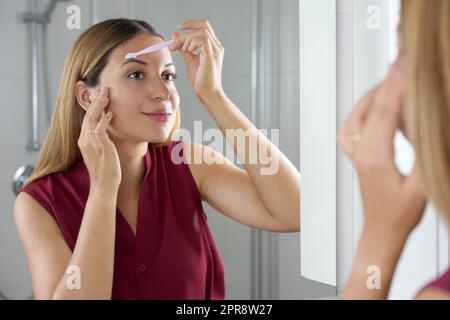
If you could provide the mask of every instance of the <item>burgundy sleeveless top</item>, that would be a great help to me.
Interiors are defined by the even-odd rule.
[[[450,295],[450,268],[446,273],[426,286],[425,288],[434,288],[439,289],[445,291]]]
[[[164,147],[153,147],[150,143],[145,157],[146,172],[141,187],[139,199],[136,236],[118,208],[116,206],[116,228],[114,269],[112,299],[177,299],[181,300],[202,299],[220,300],[225,299],[224,270],[222,261],[207,222],[207,217],[203,209],[200,194],[187,163],[172,160],[171,155],[172,150],[184,160],[182,141],[174,141]],[[89,175],[86,167],[82,161],[67,170],[45,176],[32,182],[20,190],[29,194],[41,204],[56,221],[69,247],[73,252],[81,224],[89,191]]]

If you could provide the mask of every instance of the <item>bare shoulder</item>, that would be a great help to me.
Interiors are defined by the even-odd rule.
[[[49,214],[46,211],[32,196],[25,192],[20,192],[17,196],[14,203],[14,213],[15,217],[22,219],[26,219],[27,217],[34,216],[44,216]]]
[[[232,165],[232,162],[227,159],[223,154],[212,148],[203,144],[187,142],[183,141],[184,147],[184,155],[189,166],[189,168],[193,176],[199,190],[201,191],[203,182],[206,176],[213,170],[214,166],[219,165]]]
[[[54,290],[58,283],[61,276],[70,260],[71,252],[56,221],[32,196],[25,192],[20,192],[16,198],[14,205],[14,216],[18,232],[27,256],[35,299],[52,299]]]
[[[421,291],[416,295],[416,300],[450,300],[450,295],[448,292],[438,288],[431,287],[427,287]]]
[[[217,164],[231,164],[232,162],[225,157],[222,153],[208,146],[202,144],[196,143],[187,142],[183,141],[185,156],[189,164],[204,164],[208,165]]]
[[[61,234],[60,230],[55,221],[51,216],[32,196],[25,192],[20,192],[17,196],[14,203],[14,216],[17,228],[22,237],[29,237],[37,233],[32,231],[40,231],[39,233],[46,232],[43,234],[56,233]]]
[[[26,220],[30,218],[40,216],[40,215],[44,216],[45,211],[39,203],[31,196],[25,192],[20,192],[17,196],[14,203],[14,215],[17,221],[21,221]]]

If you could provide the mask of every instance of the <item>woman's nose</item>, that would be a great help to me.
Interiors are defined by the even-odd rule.
[[[154,100],[161,101],[169,100],[170,98],[170,91],[167,87],[165,83],[161,83],[161,81],[158,81],[158,83],[155,83],[152,92],[152,97]]]

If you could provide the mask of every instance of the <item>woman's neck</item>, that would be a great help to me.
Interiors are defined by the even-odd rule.
[[[120,142],[114,141],[118,154],[120,162],[122,179],[119,188],[119,193],[121,193],[120,189],[126,193],[138,191],[144,177],[146,167],[145,162],[145,158],[148,148],[148,142],[143,142],[137,143],[128,141],[124,142]]]

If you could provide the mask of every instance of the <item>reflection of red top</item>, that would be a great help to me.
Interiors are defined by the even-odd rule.
[[[426,288],[434,288],[446,291],[449,295],[450,293],[450,268],[446,273],[426,286]]]
[[[174,141],[165,147],[154,147],[150,144],[145,158],[146,172],[140,190],[136,237],[120,210],[116,207],[116,230],[114,272],[112,299],[225,299],[224,270],[222,261],[207,223],[207,217],[203,210],[200,194],[187,163],[177,164],[171,161],[171,150],[182,141]],[[89,192],[89,174],[83,162],[79,162],[68,170],[48,175],[32,182],[21,190],[29,194],[41,204],[56,221],[69,247],[73,251],[81,224],[85,207]],[[182,144],[174,151],[183,157]]]

